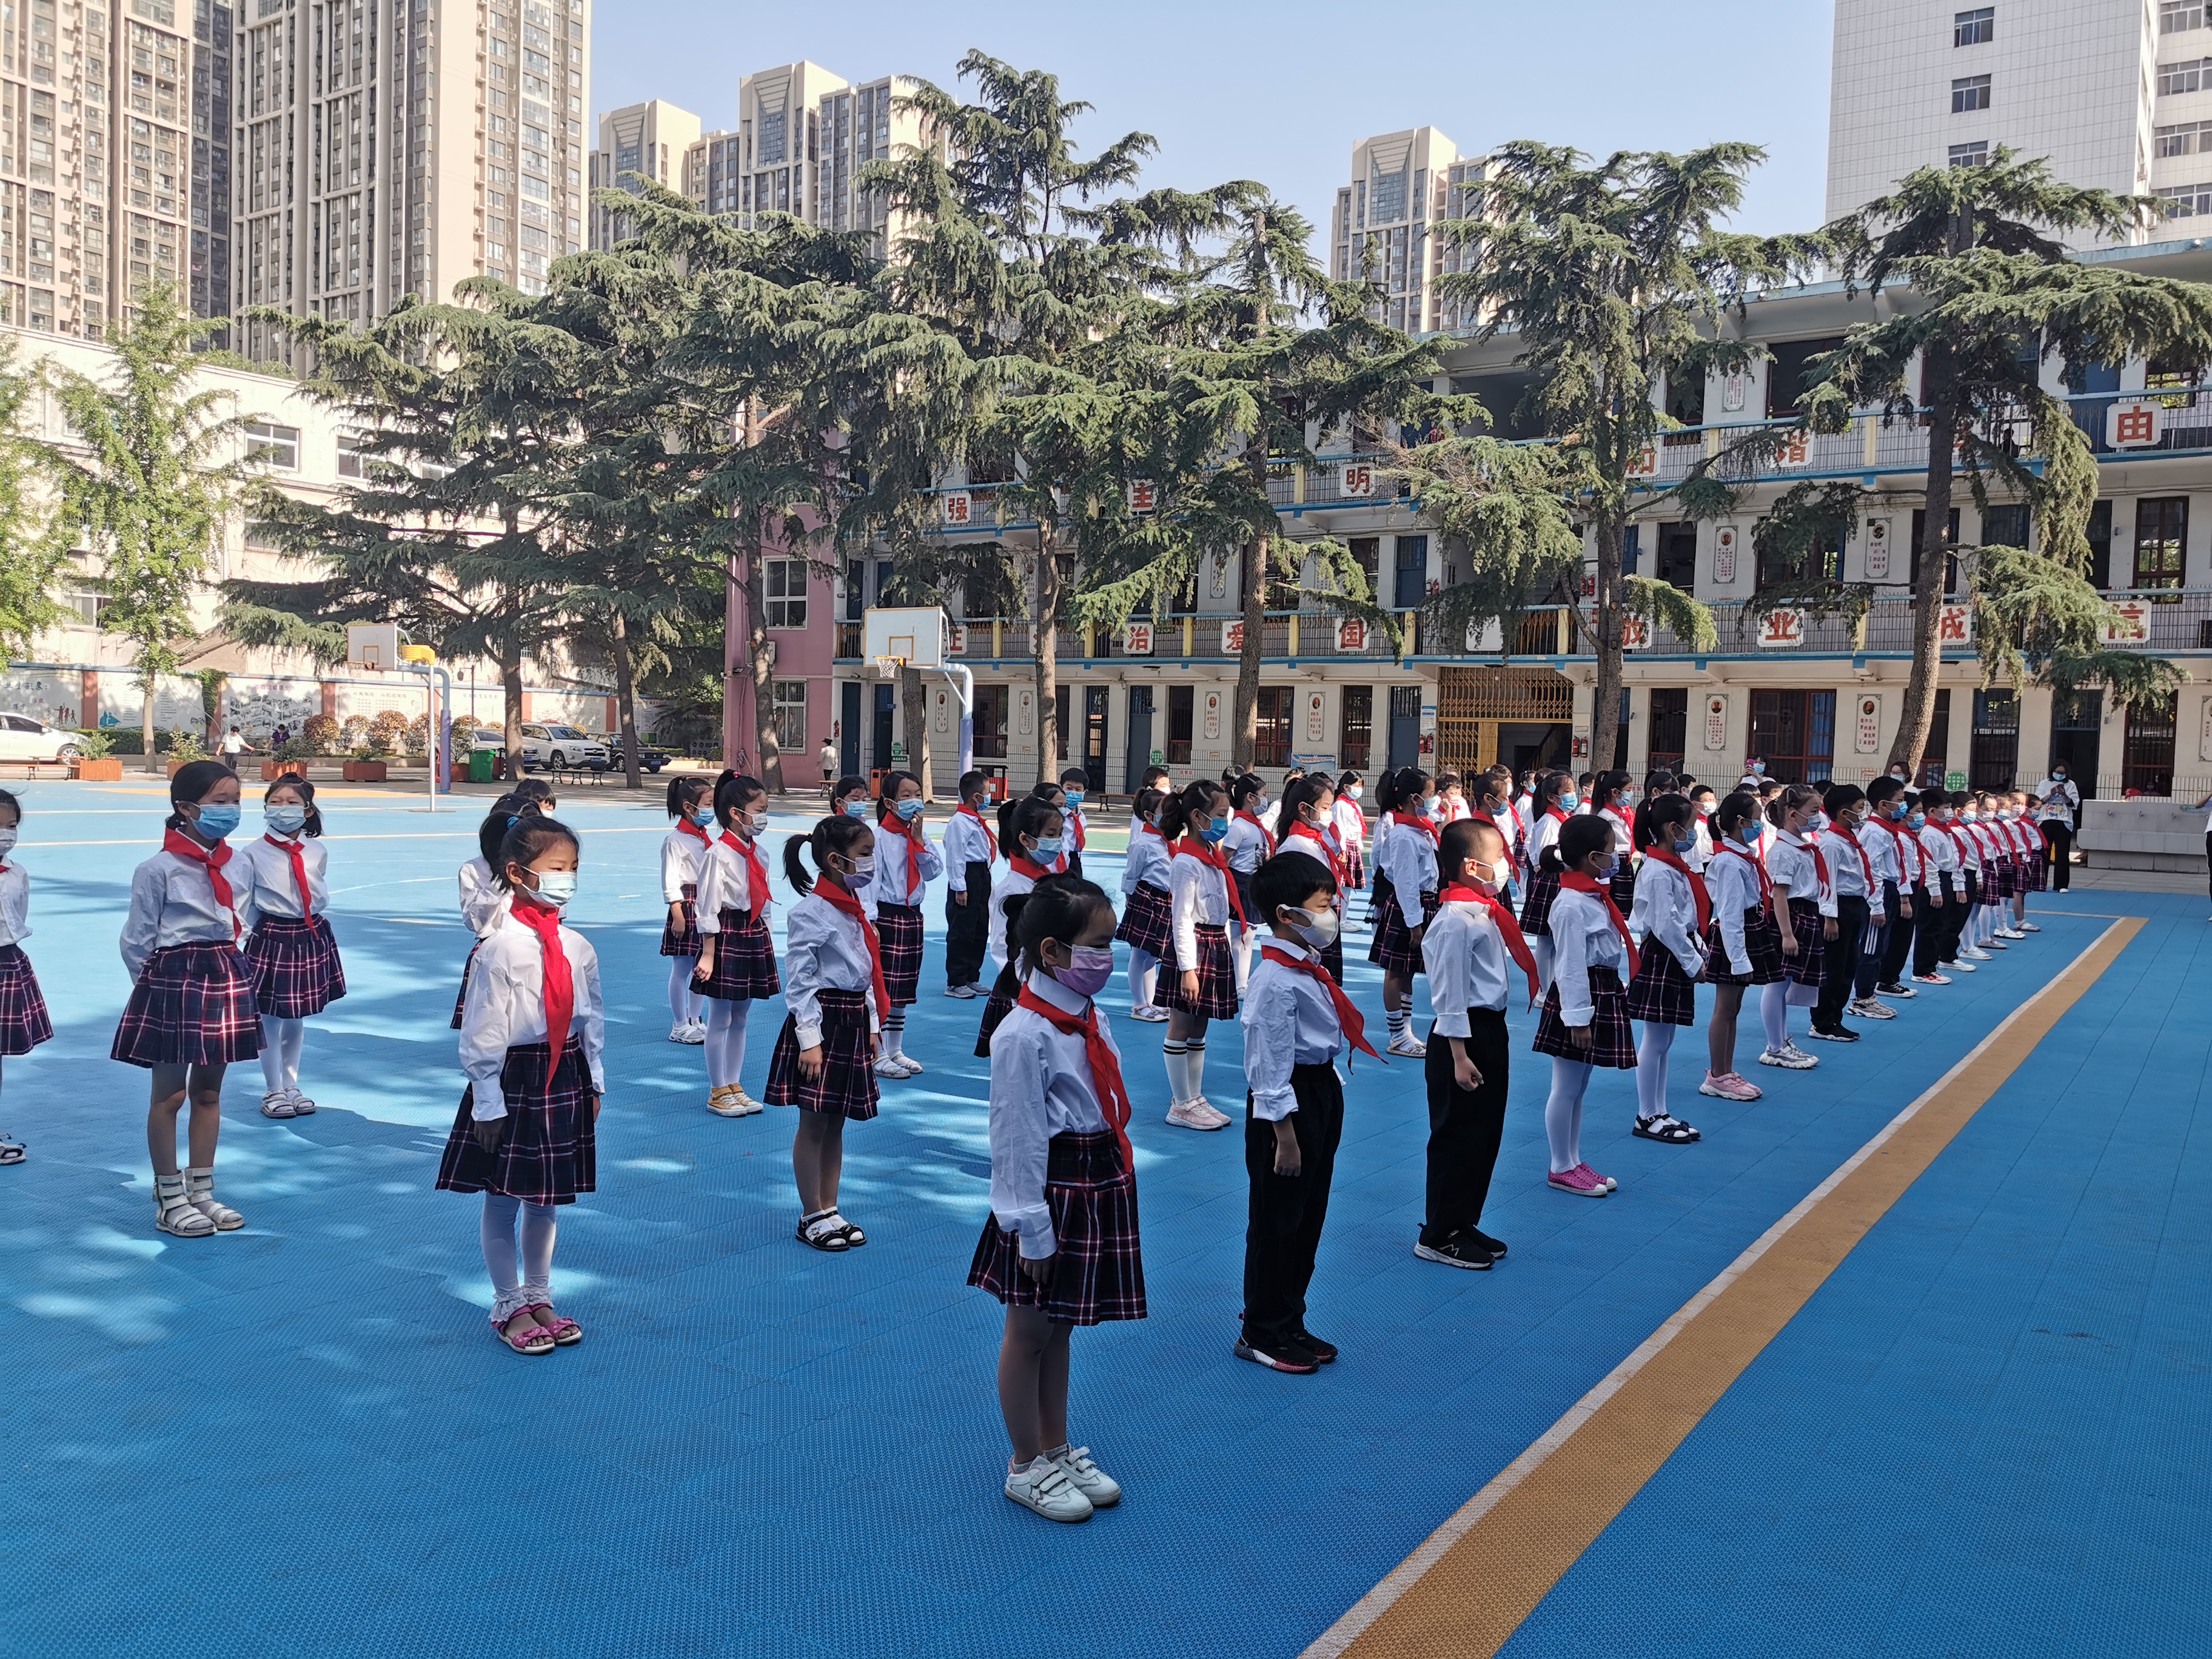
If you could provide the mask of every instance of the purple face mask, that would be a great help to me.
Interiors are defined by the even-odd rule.
[[[1054,978],[1071,990],[1084,997],[1095,997],[1109,982],[1115,969],[1115,956],[1110,948],[1075,945],[1071,947],[1072,963],[1068,967],[1048,969]]]

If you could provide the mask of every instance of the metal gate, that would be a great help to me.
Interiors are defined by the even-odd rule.
[[[1439,671],[1436,767],[1466,772],[1486,768],[1498,759],[1498,727],[1502,725],[1565,726],[1572,720],[1573,686],[1563,675],[1547,667],[1507,665],[1445,666]]]

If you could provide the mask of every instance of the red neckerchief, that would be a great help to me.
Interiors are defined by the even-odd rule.
[[[543,970],[543,996],[550,1056],[547,1073],[547,1093],[550,1097],[573,1020],[574,994],[572,968],[561,941],[559,911],[518,894],[509,915],[537,935],[541,947]]]
[[[1752,866],[1757,874],[1761,908],[1770,908],[1772,896],[1772,883],[1763,860],[1752,856],[1735,839],[1723,839],[1717,845],[1717,852],[1733,854]]]
[[[818,882],[814,890],[825,902],[860,924],[870,958],[872,990],[879,1020],[887,1018],[892,1007],[883,974],[878,936],[855,896],[831,881]]]
[[[1214,869],[1221,875],[1230,909],[1240,925],[1249,925],[1242,907],[1240,893],[1224,856],[1187,832],[1177,845],[1177,851],[1186,852],[1197,860]]]
[[[1817,885],[1814,898],[1817,902],[1818,890],[1831,889],[1832,878],[1824,857],[1819,848],[1816,836],[1803,838],[1793,844],[1809,854],[1815,870]]]
[[[218,842],[210,852],[184,835],[180,830],[171,829],[165,831],[162,850],[201,865],[206,869],[215,896],[230,915],[235,944],[241,930],[234,903],[233,890],[222,872],[233,854],[227,842]]]
[[[1277,849],[1277,842],[1257,816],[1249,811],[1239,810],[1234,813],[1236,817],[1251,824],[1259,831],[1267,856],[1272,856]],[[1286,831],[1286,836],[1296,831]]]
[[[1261,954],[1264,961],[1271,961],[1317,980],[1329,995],[1344,1037],[1350,1045],[1381,1060],[1382,1057],[1364,1036],[1364,1018],[1326,968],[1315,957],[1294,955],[1273,940],[1262,941]]]
[[[1073,823],[1075,833],[1074,839],[1074,852],[1080,855],[1087,845],[1087,837],[1084,818],[1079,809],[1069,809],[1066,814],[1066,817]]]
[[[1915,855],[1924,864],[1924,859],[1917,840],[1901,821],[1894,821],[1877,814],[1873,821],[1876,825],[1890,833],[1897,845],[1900,884],[1911,885],[1904,848],[1909,842],[1912,845]]]
[[[1036,1013],[1063,1035],[1079,1035],[1084,1038],[1094,1091],[1104,1118],[1115,1133],[1126,1170],[1133,1175],[1133,1152],[1126,1131],[1132,1108],[1116,1056],[1101,1033],[1094,1005],[1079,1017],[1056,1007],[1035,994],[1024,984],[1016,999],[1016,1006]]]
[[[286,853],[292,867],[300,899],[303,919],[312,919],[313,914],[309,883],[305,866],[302,845],[299,842],[284,840],[272,835],[264,834],[264,841]]]
[[[1602,902],[1608,918],[1625,948],[1630,971],[1627,978],[1632,980],[1640,970],[1640,957],[1631,936],[1626,921],[1611,898],[1609,887],[1579,872],[1566,872],[1560,877],[1563,890],[1581,892],[1595,897]]]
[[[1033,883],[1042,880],[1053,872],[1047,870],[1024,854],[1017,853],[1010,859],[1010,867],[1013,873],[1028,877]]]
[[[1867,884],[1869,893],[1874,890],[1874,882],[1870,860],[1854,833],[1839,821],[1832,821],[1831,828],[1856,852],[1861,859]]]
[[[1433,844],[1440,842],[1440,830],[1424,816],[1418,814],[1409,815],[1394,810],[1389,816],[1392,822],[1399,825],[1418,828],[1429,836]]]
[[[699,841],[703,849],[711,846],[710,838],[690,815],[686,814],[678,820],[677,827],[679,833],[688,834]]]
[[[894,811],[890,819],[881,820],[881,824],[901,835],[908,842],[906,892],[906,902],[910,906],[922,884],[920,869],[921,855],[927,845],[920,816],[910,821],[901,819]]]
[[[1348,797],[1340,796],[1339,804],[1352,811],[1358,823],[1359,832],[1356,840],[1364,840],[1366,833],[1366,820],[1358,803]]]
[[[1961,827],[1956,821],[1937,822],[1930,819],[1931,825],[1942,832],[1952,842],[1960,858],[1962,870],[1968,858],[1966,844],[1961,835]]]
[[[752,841],[737,836],[734,831],[726,830],[720,837],[722,843],[741,853],[747,866],[749,891],[749,923],[756,924],[760,921],[768,896],[768,877],[765,866]]]
[[[1322,858],[1338,884],[1340,895],[1346,883],[1346,872],[1343,870],[1340,854],[1322,836],[1316,828],[1300,820],[1295,820],[1284,835],[1282,847],[1286,851],[1288,841],[1293,837],[1311,840],[1320,848]]]
[[[994,833],[988,823],[973,806],[964,803],[956,810],[955,816],[965,815],[973,819],[986,836],[988,855],[986,862],[995,860],[998,854],[998,845]]]
[[[1497,927],[1511,958],[1522,969],[1528,983],[1532,1007],[1540,993],[1540,975],[1530,949],[1513,913],[1494,896],[1471,887],[1454,884],[1445,888],[1440,896],[1440,902],[1472,902],[1485,907]]]
[[[1696,909],[1698,937],[1703,938],[1710,924],[1711,913],[1710,892],[1701,874],[1691,869],[1672,848],[1653,843],[1644,849],[1644,858],[1675,869],[1686,878],[1692,891]]]

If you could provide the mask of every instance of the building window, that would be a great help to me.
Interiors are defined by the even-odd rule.
[[[2212,154],[2212,122],[2198,121],[2158,127],[2155,131],[2155,154],[2160,160],[2200,153]]]
[[[2123,793],[2166,797],[2172,793],[2176,744],[2178,695],[2170,693],[2165,698],[2130,704],[2125,710],[2124,748],[2121,783]]]
[[[1344,769],[1364,772],[1369,768],[1372,744],[1373,688],[1369,686],[1347,686],[1342,690],[1342,708],[1339,761]]]
[[[1004,759],[1006,755],[1009,690],[1004,684],[980,684],[975,688],[973,713],[973,750],[976,759]]]
[[[1755,690],[1753,694],[1751,752],[1765,759],[1768,775],[1784,781],[1823,785],[1832,780],[1835,691]]]
[[[1254,764],[1265,767],[1288,767],[1291,745],[1294,687],[1261,687],[1258,691],[1256,732]]]
[[[1658,528],[1657,563],[1654,573],[1658,580],[1687,592],[1694,589],[1698,533],[1695,521],[1680,521],[1661,525]]]
[[[2136,504],[2136,525],[2133,586],[2137,588],[2181,588],[2184,580],[2189,502],[2186,496],[2140,499]]]
[[[1793,418],[1798,415],[1814,373],[1814,360],[1844,347],[1844,337],[1823,337],[1812,339],[1775,343],[1771,347],[1771,356],[1767,367],[1766,404],[1769,419]]]
[[[1990,147],[1986,139],[1948,146],[1948,164],[1951,168],[1988,165]]]
[[[1185,685],[1170,685],[1165,764],[1187,766],[1191,765],[1194,699],[1194,687]]]
[[[1837,581],[1842,578],[1843,532],[1837,526],[1820,532],[1811,546],[1789,553],[1765,544],[1762,537],[1753,537],[1758,548],[1758,585],[1760,588],[1820,580]]]
[[[768,559],[763,567],[767,628],[780,629],[802,629],[806,626],[808,567],[804,560]]]
[[[1364,573],[1367,584],[1367,595],[1370,602],[1378,601],[1380,597],[1379,562],[1380,538],[1376,537],[1349,538],[1348,547],[1353,561]]]
[[[2212,85],[2212,59],[2200,59],[2158,65],[2157,75],[2157,92],[2160,96],[2199,91]]]
[[[1975,691],[1974,696],[1974,720],[1970,757],[1969,787],[1977,789],[2010,789],[2014,785],[2018,767],[2020,706],[2015,692],[2007,690]]]
[[[1394,605],[1401,611],[1418,608],[1425,603],[1427,593],[1428,538],[1425,535],[1411,536],[1401,535],[1395,538]]]
[[[807,682],[795,679],[771,681],[771,698],[774,726],[778,746],[784,753],[802,753],[806,744]]]
[[[1984,75],[1954,79],[1951,84],[1951,110],[1953,113],[1971,112],[1990,108],[1990,76]]]
[[[2111,587],[2110,569],[2112,514],[2112,502],[2100,500],[2094,505],[2087,526],[2086,536],[2090,550],[2088,580],[2100,591]]]
[[[2160,9],[2160,32],[2163,34],[2192,30],[2206,27],[2208,7],[2202,0],[2161,0]]]
[[[2153,193],[2163,204],[2165,212],[2168,217],[2201,216],[2212,213],[2212,182],[2182,185],[2157,187]]]
[[[1994,7],[1983,7],[1954,14],[1954,48],[1987,43],[1994,38]]]
[[[1991,506],[1984,515],[1981,541],[1984,546],[2003,546],[2028,550],[2032,532],[2032,516],[2030,507],[2024,502]]]
[[[1648,767],[1653,770],[1679,770],[1685,762],[1689,693],[1686,687],[1654,687],[1650,693]]]
[[[358,438],[340,434],[337,440],[337,473],[340,477],[356,479],[363,478],[362,455],[363,445]]]
[[[301,429],[262,421],[248,421],[245,426],[247,460],[261,463],[279,470],[297,471]]]

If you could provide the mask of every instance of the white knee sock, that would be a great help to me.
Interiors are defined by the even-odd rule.
[[[523,1291],[529,1304],[550,1300],[550,1274],[557,1232],[557,1210],[556,1206],[524,1201],[520,1204],[520,1252]]]
[[[903,1006],[895,1006],[891,1012],[883,1021],[881,1046],[883,1054],[889,1055],[899,1055],[902,1051],[902,1039],[905,1024],[905,1013]]]
[[[1251,959],[1255,940],[1254,929],[1231,922],[1231,927],[1235,938],[1233,953],[1236,984],[1240,999],[1245,993],[1249,985]]]
[[[1561,1175],[1580,1164],[1579,1133],[1582,1099],[1592,1067],[1589,1063],[1553,1057],[1553,1081],[1545,1108],[1545,1124],[1549,1149],[1551,1173]]]
[[[709,999],[705,1057],[710,1088],[738,1085],[745,1054],[749,1000]]]
[[[1789,1042],[1788,1016],[1788,985],[1786,981],[1778,981],[1761,988],[1759,1012],[1767,1048],[1777,1051],[1782,1048]]]
[[[1204,1037],[1194,1037],[1187,1040],[1185,1066],[1188,1091],[1184,1098],[1194,1099],[1202,1097],[1206,1045]]]
[[[1646,1022],[1638,1047],[1637,1070],[1638,1112],[1640,1119],[1649,1121],[1668,1115],[1667,1104],[1668,1054],[1678,1027],[1662,1022]]]
[[[693,1023],[700,1018],[702,998],[694,994],[691,988],[691,976],[698,959],[690,957],[671,957],[667,996],[673,1022],[678,1024]]]
[[[282,1048],[283,1066],[287,1086],[296,1089],[298,1085],[300,1067],[304,1045],[305,1019],[283,1021],[283,1028]]]
[[[1159,960],[1149,951],[1132,946],[1127,971],[1133,1009],[1152,1006]]]
[[[1182,1040],[1170,1038],[1164,1042],[1163,1057],[1170,1087],[1171,1104],[1179,1104],[1190,1097],[1187,1043]]]

